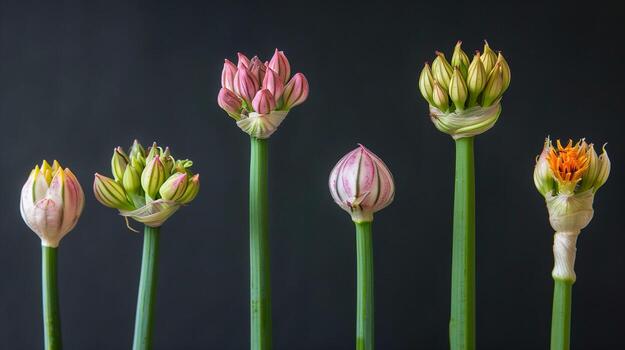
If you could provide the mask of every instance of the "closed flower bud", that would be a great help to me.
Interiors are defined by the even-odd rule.
[[[503,75],[503,88],[502,93],[506,91],[508,88],[510,84],[511,78],[511,73],[510,68],[508,64],[503,55],[499,51],[496,63],[500,65],[502,69]]]
[[[135,139],[132,146],[131,145],[129,156],[130,160],[136,160],[144,166],[145,164],[145,158],[146,154],[145,150],[141,144]]]
[[[275,52],[268,65],[268,68],[270,68],[277,73],[285,84],[289,81],[291,70],[289,62],[286,56],[283,51],[279,51],[278,49],[275,49]]]
[[[218,104],[221,108],[227,112],[229,116],[230,116],[236,120],[239,120],[242,107],[242,101],[235,93],[228,89],[222,88],[218,95]]]
[[[284,100],[282,109],[288,110],[298,105],[303,103],[307,99],[309,92],[309,87],[308,82],[305,76],[301,73],[296,73],[288,83],[285,87],[283,95]]]
[[[187,178],[187,173],[179,173],[177,172],[170,176],[163,184],[160,188],[159,191],[161,198],[165,200],[177,201],[182,198],[185,193],[187,186],[188,179]]]
[[[276,102],[281,98],[284,91],[285,86],[283,81],[281,77],[271,68],[267,68],[267,70],[262,84],[262,88],[269,90],[274,97]]]
[[[161,152],[156,142],[153,142],[152,147],[151,145],[148,149],[148,153],[145,160],[146,162],[146,164],[151,162],[157,155],[160,156]]]
[[[128,157],[120,146],[114,149],[113,156],[111,162],[112,171],[115,181],[120,182],[122,181],[123,175],[127,166],[129,161]]]
[[[134,208],[129,200],[123,187],[118,183],[112,179],[96,173],[94,178],[93,189],[96,199],[105,206],[112,208],[128,210]]]
[[[464,106],[468,96],[467,86],[458,67],[454,67],[454,72],[451,79],[449,86],[449,95],[457,110],[464,110]]]
[[[250,62],[249,70],[250,72],[255,78],[259,83],[263,82],[267,67],[265,65],[258,57],[259,56],[254,56]]]
[[[227,59],[225,59],[224,65],[222,71],[221,82],[222,88],[224,88],[233,91],[234,87],[233,83],[234,77],[237,71],[237,69],[236,65]]]
[[[447,112],[449,108],[449,100],[447,92],[436,79],[434,82],[433,88],[432,101],[432,105],[438,109],[443,112]]]
[[[166,179],[166,175],[164,166],[160,159],[160,156],[156,155],[150,162],[148,162],[141,176],[141,184],[144,191],[146,195],[151,199],[155,199],[158,193],[159,189]]]
[[[459,69],[465,79],[466,78],[469,64],[470,64],[468,57],[465,52],[461,48],[462,41],[458,41],[454,49],[451,61],[451,66],[455,68],[456,67]]]
[[[480,103],[482,107],[486,107],[491,105],[500,97],[503,92],[503,70],[500,64],[496,64],[489,76],[486,85],[482,94],[482,98]]]
[[[160,159],[163,164],[165,171],[166,177],[167,177],[171,174],[175,164],[175,161],[171,154],[169,147],[165,147],[165,149],[161,154]]]
[[[128,194],[138,194],[141,189],[141,173],[135,166],[130,165],[127,166],[123,175],[122,182],[123,187]]]
[[[184,193],[181,198],[177,200],[182,204],[187,204],[191,202],[197,195],[199,191],[200,187],[200,183],[199,174],[195,174],[195,175],[191,177],[188,181],[187,186]]]
[[[249,70],[245,67],[240,67],[237,72],[234,79],[234,92],[247,103],[249,107],[255,95],[259,88],[259,84],[255,76],[251,74]]]
[[[21,192],[20,207],[21,215],[28,227],[40,237],[42,246],[57,247],[61,239],[75,227],[84,207],[84,193],[77,179],[69,169],[64,169],[55,161],[51,168],[46,161],[41,168],[37,166],[32,170],[28,179],[24,185]],[[45,166],[47,174],[43,172]]]
[[[254,109],[257,113],[262,114],[267,114],[271,112],[275,108],[276,104],[275,103],[275,99],[269,90],[264,89],[259,91],[258,91],[252,103]]]
[[[240,53],[237,53],[238,60],[237,65],[237,69],[239,69],[243,67],[248,68],[249,68],[250,64],[250,61],[248,57],[244,54],[239,52]]]
[[[552,193],[555,188],[555,184],[553,175],[551,171],[548,159],[549,154],[550,150],[551,142],[548,137],[546,138],[543,149],[542,153],[537,157],[536,164],[534,170],[534,182],[537,189],[543,196],[545,196]]]
[[[473,106],[476,104],[478,97],[484,88],[486,84],[487,80],[487,75],[481,60],[479,52],[477,52],[468,68],[467,79],[467,87],[469,94],[469,107]]]
[[[446,59],[443,53],[439,52],[436,52],[437,56],[435,60],[433,61],[432,66],[432,72],[435,80],[437,80],[443,89],[446,90],[448,89],[450,80],[453,73],[453,69]]]
[[[589,164],[589,168],[587,173],[582,180],[582,190],[586,188],[592,188],[594,193],[607,181],[611,168],[611,163],[604,145],[602,149],[602,154],[597,157],[597,155],[592,144],[590,146],[590,151],[592,155]]]
[[[419,79],[419,89],[422,95],[426,100],[430,104],[432,104],[432,100],[433,84],[434,80],[429,64],[426,62],[421,72]]]
[[[485,41],[483,52],[481,56],[481,60],[484,66],[485,71],[488,76],[491,72],[491,71],[495,66],[497,59],[497,57],[493,50],[492,50],[488,44],[489,43]]]
[[[392,175],[383,161],[365,147],[361,145],[343,157],[336,165],[330,174],[329,183],[330,192],[334,200],[341,208],[350,213],[354,222],[369,222],[373,220],[373,214],[389,205],[394,200],[395,189]]]

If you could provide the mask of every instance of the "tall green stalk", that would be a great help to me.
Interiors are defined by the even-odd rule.
[[[153,313],[155,301],[158,264],[159,232],[160,228],[156,228],[145,226],[144,233],[144,239],[142,261],[136,314],[134,335],[133,350],[148,350],[152,348],[152,334],[154,317]]]
[[[58,248],[42,246],[42,290],[43,312],[45,350],[57,350],[62,349],[61,325],[59,305],[57,281],[57,254]]]
[[[270,279],[270,257],[268,223],[268,140],[251,137],[250,175],[249,198],[250,251],[250,328],[251,350],[270,350],[272,346],[271,286]]]
[[[571,304],[572,300],[572,290],[573,280],[554,279],[554,291],[552,315],[551,342],[550,350],[569,350],[570,345]]]
[[[452,262],[451,301],[451,312],[449,328],[451,350],[475,350],[475,186],[474,163],[474,137],[456,139],[456,167],[454,201],[453,236]]]
[[[356,339],[356,350],[372,350],[375,348],[374,325],[374,276],[373,255],[372,232],[372,222],[362,222],[360,223],[355,223],[356,229],[357,263],[357,294]]]

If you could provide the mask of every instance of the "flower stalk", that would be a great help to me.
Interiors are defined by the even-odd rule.
[[[159,232],[160,228],[153,228],[145,225],[144,232],[144,238],[141,269],[136,312],[133,345],[133,350],[147,350],[152,348],[152,335],[154,320],[154,309],[158,271]]]
[[[271,286],[270,273],[270,258],[268,220],[268,140],[251,137],[249,200],[250,259],[250,311],[251,333],[251,350],[267,350],[272,348]]]
[[[372,230],[372,222],[359,222],[354,224],[356,228],[357,274],[357,305],[356,328],[356,350],[373,350],[375,345],[374,336],[374,276],[373,253]]]
[[[43,309],[44,331],[44,342],[46,350],[58,350],[62,349],[62,338],[58,291],[57,282],[57,256],[58,248],[50,247],[42,245],[42,293]]]
[[[443,53],[437,52],[431,67],[426,63],[420,75],[419,86],[422,95],[429,105],[431,121],[439,131],[449,134],[456,141],[456,155],[452,254],[451,309],[449,328],[450,346],[451,350],[470,350],[475,348],[475,187],[474,160],[474,137],[485,132],[494,126],[501,114],[501,100],[510,83],[510,69],[507,62],[500,52],[497,56],[486,41],[482,54],[478,50],[471,61],[462,48],[459,40],[455,47],[450,64]]]

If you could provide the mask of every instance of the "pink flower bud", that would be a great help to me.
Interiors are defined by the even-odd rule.
[[[274,97],[277,102],[282,95],[284,90],[284,84],[282,80],[278,74],[271,68],[267,68],[267,72],[266,73],[263,81],[262,88],[270,91]]]
[[[234,77],[237,71],[237,67],[230,61],[226,58],[223,67],[221,81],[222,87],[228,89],[232,91],[234,90],[233,85],[233,83]]]
[[[239,118],[242,106],[242,102],[240,98],[233,92],[226,88],[222,88],[218,95],[218,105],[234,118],[236,119]]]
[[[276,105],[274,96],[272,94],[268,89],[264,89],[259,91],[254,98],[252,104],[255,111],[260,114],[267,114],[274,110]]]
[[[262,82],[264,78],[267,66],[266,68],[265,64],[257,57],[259,56],[254,56],[250,62],[249,70],[251,74],[255,77],[258,82]]]
[[[269,63],[268,67],[274,70],[281,78],[284,84],[288,81],[290,77],[290,65],[288,60],[283,51],[276,49],[274,54]]]
[[[342,208],[351,214],[354,222],[367,222],[373,220],[373,214],[389,205],[393,201],[395,191],[393,177],[389,170],[382,160],[362,145],[344,156],[336,165],[330,174],[329,183],[330,192],[335,202]]]
[[[250,62],[249,58],[244,54],[239,52],[238,54],[237,52],[238,59],[237,68],[243,68],[241,67],[249,68]]]
[[[301,73],[296,73],[293,77],[286,85],[283,94],[284,100],[284,104],[283,108],[288,110],[302,103],[307,99],[309,91],[309,87],[308,82],[305,76]]]
[[[247,68],[243,67],[238,69],[234,79],[234,92],[245,101],[250,106],[251,102],[259,88],[259,84],[255,77],[251,74]]]
[[[42,167],[33,169],[21,192],[20,210],[23,219],[30,229],[41,238],[42,246],[57,247],[61,239],[75,227],[84,207],[84,193],[77,179],[69,169],[63,169],[55,160],[53,168],[44,161]]]

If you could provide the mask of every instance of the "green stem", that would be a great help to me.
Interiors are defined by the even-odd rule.
[[[474,164],[474,137],[456,139],[456,166],[454,204],[453,234],[451,295],[451,312],[449,328],[450,336],[450,350],[470,350],[475,349],[475,187]]]
[[[356,328],[356,350],[372,350],[375,348],[374,335],[374,276],[373,255],[372,232],[372,222],[356,223],[357,268],[357,305]]]
[[[45,350],[57,350],[62,349],[61,325],[58,295],[57,278],[57,254],[58,248],[42,246],[42,290],[43,312]]]
[[[250,248],[250,335],[252,350],[270,350],[272,346],[271,286],[270,281],[270,261],[268,219],[268,139],[259,139],[252,137],[251,142],[249,202]]]
[[[158,263],[159,233],[160,228],[153,228],[145,225],[144,234],[144,239],[142,261],[136,314],[133,346],[133,350],[148,350],[152,348],[152,336],[153,322],[154,318],[153,313],[155,301]]]
[[[554,279],[554,290],[552,316],[551,341],[551,350],[568,350],[570,347],[570,334],[571,312],[572,290],[573,282],[570,280]]]

